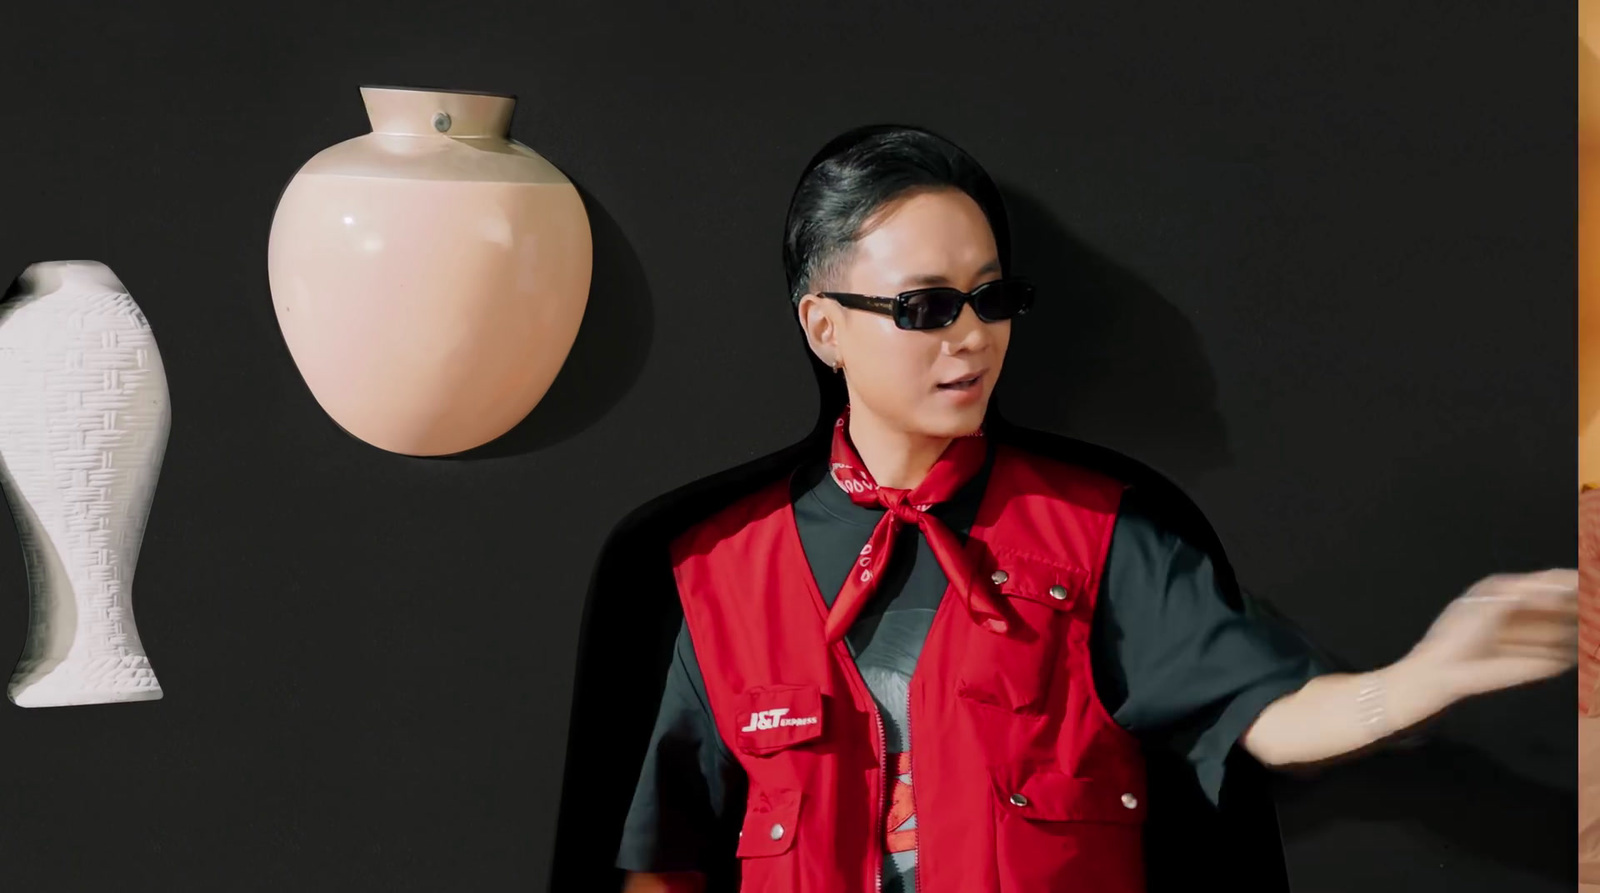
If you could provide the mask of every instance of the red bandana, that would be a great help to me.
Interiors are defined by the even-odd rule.
[[[927,539],[942,570],[975,619],[993,631],[1004,632],[1007,626],[984,582],[975,579],[976,568],[956,534],[927,510],[949,499],[981,469],[988,449],[981,430],[953,440],[919,485],[914,490],[879,488],[847,436],[848,406],[835,425],[830,466],[833,480],[858,505],[886,510],[861,552],[856,565],[833,603],[826,622],[826,638],[830,645],[842,638],[870,598],[903,524],[915,524]]]

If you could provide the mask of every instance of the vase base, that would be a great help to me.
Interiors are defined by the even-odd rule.
[[[22,662],[13,673],[6,694],[13,704],[24,708],[99,704],[159,700],[163,693],[145,654],[109,656],[86,660],[72,659]]]

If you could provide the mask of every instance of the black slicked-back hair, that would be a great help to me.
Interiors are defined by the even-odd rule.
[[[955,188],[969,195],[985,214],[995,239],[1003,271],[1009,268],[1009,232],[1003,200],[998,189],[978,162],[949,140],[917,126],[873,125],[853,129],[829,141],[808,163],[791,198],[784,231],[783,260],[791,302],[796,303],[816,282],[829,276],[849,252],[865,221],[890,201],[913,189]]]

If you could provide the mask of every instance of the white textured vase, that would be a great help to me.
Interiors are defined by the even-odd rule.
[[[0,305],[0,479],[22,541],[30,595],[30,624],[24,652],[8,684],[8,698],[24,708],[158,699],[163,695],[138,636],[132,612],[131,582],[169,433],[170,403],[163,365],[148,321],[109,267],[89,260],[31,264],[21,275],[11,296]]]

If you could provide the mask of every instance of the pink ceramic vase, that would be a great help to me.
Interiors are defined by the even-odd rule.
[[[487,94],[364,87],[361,91],[374,132],[332,146],[311,158],[291,180],[276,209],[268,249],[268,274],[276,315],[290,354],[319,405],[349,434],[381,449],[408,455],[447,455],[487,443],[514,427],[542,398],[571,350],[586,306],[592,270],[592,242],[587,216],[573,183],[543,157],[507,136],[514,98]]]

